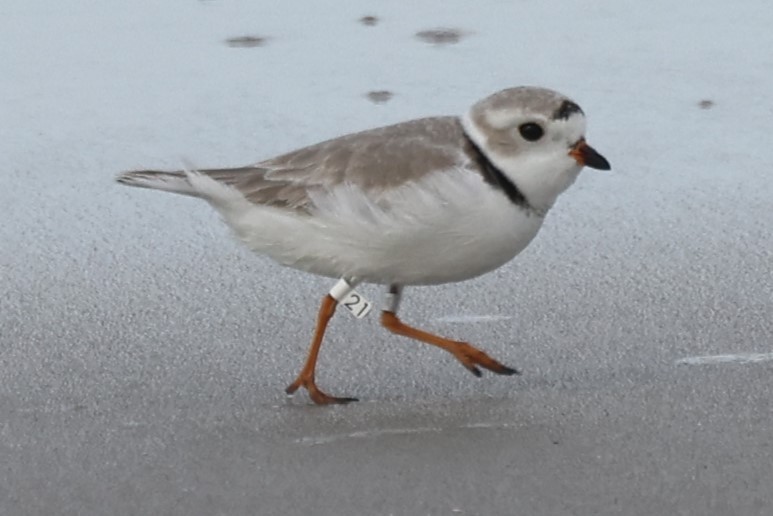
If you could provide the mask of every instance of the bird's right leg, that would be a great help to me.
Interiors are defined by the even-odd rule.
[[[504,365],[477,348],[465,342],[456,341],[415,328],[404,323],[397,317],[397,311],[403,288],[399,285],[390,285],[387,295],[385,306],[382,312],[381,323],[386,329],[393,333],[436,346],[450,353],[466,368],[475,375],[481,377],[479,366],[489,370],[497,374],[506,375],[520,374],[517,370]]]

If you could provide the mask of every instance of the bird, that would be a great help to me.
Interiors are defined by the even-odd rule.
[[[235,236],[255,252],[293,269],[339,280],[321,301],[307,358],[297,378],[285,389],[289,395],[304,387],[314,404],[345,404],[358,399],[328,395],[316,385],[316,363],[326,328],[342,298],[361,283],[379,284],[387,288],[380,324],[392,333],[439,347],[452,355],[473,374],[481,377],[481,367],[499,375],[521,374],[471,344],[437,335],[404,323],[397,314],[404,287],[434,285],[468,280],[501,267],[521,252],[537,234],[558,196],[573,184],[583,167],[610,171],[610,162],[586,142],[586,115],[577,103],[557,91],[541,87],[521,86],[504,89],[475,102],[460,116],[438,116],[415,119],[337,137],[259,162],[235,168],[127,171],[116,177],[119,183],[205,199],[221,216]]]

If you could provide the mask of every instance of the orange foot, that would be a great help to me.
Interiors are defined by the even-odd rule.
[[[484,352],[465,342],[449,341],[450,347],[446,348],[466,368],[479,378],[482,374],[477,365],[498,374],[503,375],[516,375],[521,373],[517,370],[509,367],[492,358]]]
[[[317,387],[313,376],[305,376],[302,374],[289,386],[286,388],[285,392],[289,395],[294,394],[300,387],[304,387],[308,392],[313,402],[320,405],[337,404],[345,404],[358,401],[358,398],[346,397],[336,397],[326,394]]]

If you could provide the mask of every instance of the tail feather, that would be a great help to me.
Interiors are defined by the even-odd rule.
[[[234,216],[249,208],[250,204],[245,198],[242,193],[233,187],[216,180],[208,175],[208,170],[200,171],[187,169],[180,171],[156,171],[150,170],[125,172],[115,178],[119,183],[131,186],[171,192],[204,199],[226,216]]]
[[[170,172],[164,171],[144,170],[142,171],[131,171],[120,174],[116,179],[119,183],[130,186],[167,191],[197,197],[201,196],[200,192],[192,185],[185,171],[176,171]]]

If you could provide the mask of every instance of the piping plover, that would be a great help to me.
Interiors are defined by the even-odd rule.
[[[554,91],[533,87],[504,89],[474,104],[465,115],[423,118],[343,136],[244,167],[223,169],[171,171],[132,171],[121,174],[116,180],[127,185],[169,191],[201,198],[211,203],[244,244],[286,266],[340,280],[323,299],[307,360],[297,379],[286,389],[289,394],[304,386],[314,402],[321,404],[355,401],[325,394],[315,384],[315,366],[325,329],[342,297],[361,281],[387,285],[387,296],[380,323],[390,331],[440,347],[449,352],[478,377],[481,367],[505,376],[518,373],[467,343],[451,340],[406,325],[396,315],[404,285],[428,285],[467,280],[502,266],[523,250],[535,236],[558,195],[573,183],[584,166],[608,171],[610,163],[585,142],[585,114],[575,102]]]

